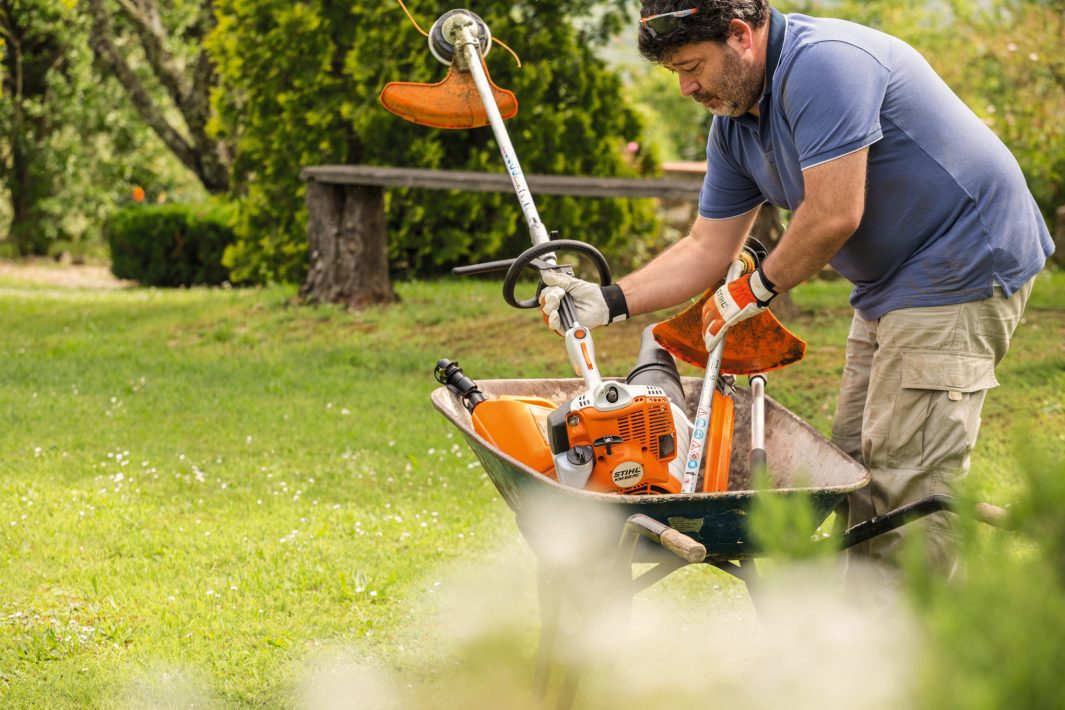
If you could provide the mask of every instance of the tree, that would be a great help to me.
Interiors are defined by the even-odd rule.
[[[86,0],[91,19],[90,44],[100,66],[120,82],[139,115],[183,165],[193,172],[209,192],[216,194],[229,190],[230,152],[226,144],[211,135],[210,94],[217,81],[210,55],[201,48],[201,41],[215,25],[212,0],[189,0],[168,4],[164,14],[154,0]],[[119,49],[121,37],[123,45],[134,44],[140,53],[134,61],[131,51]],[[180,124],[171,119],[175,114],[181,117]],[[168,25],[178,30],[172,33]]]
[[[3,39],[3,66],[2,89],[5,99],[0,106],[0,122],[5,140],[0,160],[0,174],[10,196],[10,226],[8,238],[19,254],[43,253],[52,235],[41,229],[48,197],[54,194],[59,181],[55,167],[56,152],[50,144],[57,129],[51,110],[56,85],[64,80],[67,67],[67,42],[64,33],[64,14],[70,11],[62,5],[20,0],[0,0],[0,33]]]
[[[297,179],[302,166],[327,163],[368,164],[503,171],[490,130],[442,131],[408,124],[382,109],[376,96],[390,80],[439,81],[447,70],[428,53],[425,42],[394,2],[354,4],[315,0],[294,4],[286,0],[217,0],[218,25],[206,42],[219,67],[221,87],[215,98],[223,133],[234,144],[234,187],[242,193],[241,240],[228,257],[235,279],[301,281],[306,269],[305,186]],[[579,32],[569,20],[588,13],[588,4],[577,0],[494,0],[478,3],[476,10],[498,36],[512,44],[524,62],[522,69],[496,47],[487,58],[495,82],[516,92],[521,108],[507,127],[527,173],[635,175],[641,167],[626,164],[622,146],[642,133],[638,116],[620,100],[620,81],[592,52],[599,26]],[[512,255],[529,244],[527,231],[514,195],[485,193],[474,195],[390,190],[386,198],[392,269],[408,273],[433,273],[459,262],[502,254]],[[651,230],[654,215],[645,201],[546,199],[537,201],[545,224],[575,238],[585,238],[623,258],[628,240]],[[410,6],[426,27],[434,16],[422,17],[419,5]]]
[[[1019,161],[1028,183],[1048,222],[1052,224],[1057,210],[1065,204],[1065,51],[1065,0],[999,0],[989,5],[975,2],[957,3],[966,20],[961,26],[959,40],[967,50],[962,62],[957,62],[956,55],[943,57],[938,62],[949,82],[1010,148]],[[1056,262],[1065,266],[1065,247],[1062,225],[1058,225]]]
[[[81,254],[104,250],[100,235],[104,221],[117,204],[128,199],[133,185],[148,186],[150,199],[164,199],[169,195],[201,197],[202,193],[159,142],[132,114],[118,84],[94,70],[92,52],[89,48],[89,16],[75,0],[0,0],[0,71],[4,98],[0,102],[0,183],[9,208],[0,212],[5,237],[0,243],[4,255]]]

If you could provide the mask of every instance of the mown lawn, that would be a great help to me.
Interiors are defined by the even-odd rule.
[[[423,650],[434,624],[422,603],[443,592],[439,570],[455,565],[492,569],[521,552],[513,519],[463,443],[428,403],[435,360],[457,358],[473,378],[569,376],[563,348],[533,313],[513,311],[502,303],[496,282],[400,283],[400,304],[359,313],[293,306],[290,290],[83,290],[44,288],[9,278],[0,282],[0,614],[0,707],[289,707],[306,703],[307,660],[337,648],[396,668]],[[1011,501],[1021,481],[1011,453],[1016,440],[1065,455],[1065,276],[1044,274],[988,402],[972,475],[979,496],[1000,503]],[[770,378],[769,393],[827,433],[849,320],[844,284],[824,283],[800,288],[795,297],[807,314],[789,325],[810,342],[807,360]],[[644,317],[596,332],[602,370],[623,375],[634,355]],[[707,580],[680,574],[655,593],[698,594]],[[527,647],[532,648],[535,618],[528,618]],[[534,587],[532,574],[516,586]]]

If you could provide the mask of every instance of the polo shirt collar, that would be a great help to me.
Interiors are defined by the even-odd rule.
[[[774,8],[770,8],[771,12],[768,42],[767,47],[765,73],[765,88],[763,97],[772,93],[773,76],[778,65],[784,42],[787,19],[783,14]]]
[[[773,77],[779,62],[783,47],[787,22],[786,16],[774,8],[770,8],[769,29],[766,54],[765,75],[765,87],[759,103],[760,112],[763,117],[768,114],[770,97],[772,93]],[[741,116],[731,119],[739,125],[752,130],[759,131],[761,121],[745,111]]]

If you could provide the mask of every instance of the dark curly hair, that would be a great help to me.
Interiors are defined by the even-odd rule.
[[[676,29],[666,34],[655,37],[641,24],[638,33],[638,47],[642,56],[650,61],[661,63],[680,47],[690,43],[710,41],[721,43],[727,40],[730,20],[741,19],[757,29],[768,21],[769,9],[767,0],[642,0],[641,18],[685,9],[698,8],[698,13],[683,18]]]

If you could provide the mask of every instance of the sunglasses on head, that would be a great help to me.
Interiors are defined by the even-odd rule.
[[[680,26],[682,18],[690,16],[698,12],[697,8],[686,9],[639,18],[639,23],[655,38],[669,33],[676,29]]]

